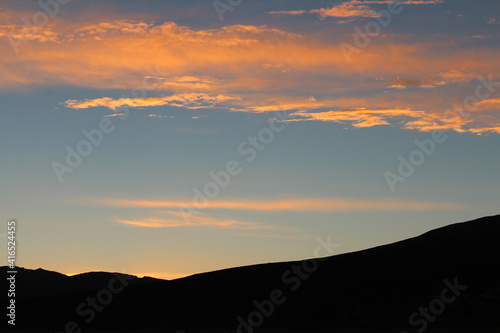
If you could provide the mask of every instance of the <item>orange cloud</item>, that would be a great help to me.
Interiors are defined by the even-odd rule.
[[[91,36],[92,37],[100,35],[109,35],[110,33],[117,32],[123,33],[142,34],[147,33],[153,27],[152,23],[139,22],[121,21],[116,21],[112,22],[104,22],[92,25],[82,27],[75,30],[76,37],[83,38]]]
[[[204,76],[200,77],[194,76],[176,76],[178,77],[165,78],[158,88],[176,91],[204,91],[216,89],[220,88],[220,80]]]
[[[238,97],[234,97],[222,95],[211,95],[204,93],[186,93],[182,94],[175,94],[171,96],[161,97],[139,98],[125,98],[115,99],[108,97],[101,98],[90,100],[79,101],[75,100],[69,100],[63,103],[66,107],[76,109],[83,109],[95,107],[106,107],[113,110],[122,107],[147,107],[167,105],[191,109],[208,108],[212,108],[221,103],[222,102],[239,99]]]
[[[122,116],[125,114],[121,113],[116,113],[114,114],[105,115],[102,117],[111,117]]]
[[[437,130],[454,130],[458,132],[464,132],[479,133],[480,131],[472,131],[464,128],[464,126],[473,123],[473,119],[468,119],[463,117],[458,114],[432,114],[422,111],[416,111],[400,109],[378,109],[374,110],[368,109],[359,109],[355,110],[344,110],[338,111],[316,112],[299,111],[291,114],[290,116],[294,116],[299,118],[287,120],[292,122],[301,121],[319,121],[340,123],[351,122],[353,127],[358,128],[362,128],[383,125],[391,125],[390,120],[399,119],[398,124],[401,124],[403,129],[411,129],[426,132]],[[496,131],[493,129],[488,130],[487,127],[483,127],[482,131]],[[416,120],[407,120],[409,118]]]
[[[251,106],[247,108],[243,109],[234,109],[234,111],[247,111],[259,113],[267,112],[271,112],[279,110],[285,111],[289,111],[301,109],[306,109],[306,110],[319,108],[326,107],[328,104],[324,102],[318,102],[315,100],[308,100],[310,101],[292,102],[278,102],[270,105],[256,106]]]
[[[424,118],[427,114],[423,111],[416,111],[400,109],[383,109],[379,110],[361,109],[356,110],[331,111],[323,112],[317,112],[315,113],[303,111],[292,113],[291,116],[296,116],[300,118],[289,120],[292,121],[321,121],[341,123],[346,121],[353,122],[353,126],[357,128],[370,127],[380,125],[389,125],[388,119],[399,117]]]
[[[349,17],[365,17],[370,18],[381,17],[382,15],[367,5],[372,4],[393,4],[394,0],[350,0],[333,6],[330,8],[323,8],[306,11],[307,10],[275,11],[267,12],[267,14],[301,15],[306,13],[315,14],[319,14],[321,18],[332,17],[348,18]],[[445,0],[404,0],[397,2],[401,5],[422,5],[443,3]]]
[[[26,43],[20,45],[18,55],[13,52],[8,38],[0,38],[0,90],[4,91],[25,89],[37,86],[71,86],[94,89],[120,89],[129,93],[135,87],[143,87],[146,81],[150,87],[151,95],[146,98],[130,98],[106,97],[83,100],[67,100],[64,104],[67,108],[82,109],[93,107],[105,107],[115,111],[119,106],[144,107],[167,105],[194,109],[201,108],[223,108],[230,111],[250,112],[293,111],[308,111],[312,114],[329,110],[421,110],[427,114],[418,118],[402,115],[409,124],[403,128],[420,130],[439,127],[460,128],[443,122],[438,116],[473,92],[475,87],[469,91],[458,88],[467,86],[478,75],[500,77],[500,69],[496,65],[499,51],[493,47],[478,46],[472,49],[455,39],[444,47],[442,39],[411,42],[405,39],[380,36],[367,47],[352,55],[352,62],[347,64],[339,42],[352,42],[352,31],[332,35],[327,39],[322,38],[322,33],[300,35],[284,29],[250,25],[235,25],[212,29],[195,29],[172,22],[159,23],[131,18],[106,22],[68,22],[54,17],[48,26],[40,30]],[[391,123],[392,115],[364,114],[365,120],[353,120],[355,127],[366,127]],[[385,1],[350,1],[334,6],[335,10],[369,10],[365,6]],[[21,19],[5,19],[0,27],[0,34],[21,33]],[[479,124],[475,113],[466,126],[481,128],[491,123],[493,128],[500,120],[498,116],[488,118],[486,124]],[[409,1],[405,4],[432,4],[440,1]],[[308,115],[309,121],[330,115]],[[457,84],[457,90],[446,89],[446,84]],[[410,87],[433,88],[417,91]],[[2,19],[14,13],[0,13]],[[306,99],[315,94],[316,100]],[[340,119],[337,113],[332,119]],[[482,103],[480,111],[487,106]],[[148,68],[156,68],[152,73]]]
[[[0,37],[4,37],[12,41],[22,40],[31,41],[37,41],[43,43],[47,42],[51,42],[55,43],[60,42],[61,37],[59,33],[55,32],[51,27],[41,27],[36,29],[29,29],[19,25],[0,25]]]
[[[269,61],[268,53],[280,49],[275,43],[290,41],[301,38],[298,34],[263,26],[239,25],[229,26],[218,29],[195,30],[169,22],[158,25],[142,22],[120,21],[104,22],[82,27],[69,31],[65,22],[54,20],[59,24],[42,29],[38,29],[36,34],[22,34],[23,26],[13,24],[0,26],[0,34],[6,36],[13,32],[20,31],[19,35],[14,35],[14,39],[25,39],[33,41],[26,43],[20,43],[17,56],[12,50],[12,46],[7,38],[0,39],[0,50],[4,56],[1,62],[7,66],[3,69],[12,76],[21,76],[24,80],[8,81],[9,75],[0,77],[0,88],[15,88],[22,84],[71,84],[76,86],[98,88],[131,88],[142,83],[143,77],[147,74],[146,67],[159,64],[169,74],[169,78],[163,78],[163,89],[187,90],[207,88],[219,83],[218,74],[229,74],[244,61],[251,67],[257,62],[265,63]],[[117,62],[117,50],[121,51]],[[194,74],[206,71],[205,75]],[[253,57],[257,54],[261,55],[257,58]]]
[[[284,226],[240,221],[233,219],[219,219],[208,215],[199,211],[197,205],[187,201],[159,201],[112,199],[97,200],[98,204],[110,207],[139,208],[150,210],[157,210],[156,216],[136,219],[128,219],[118,218],[114,220],[118,223],[134,227],[157,228],[205,227],[246,231],[244,236],[257,237],[288,238],[297,238],[296,232],[301,229]],[[278,212],[282,211],[301,212],[321,212],[326,213],[340,211],[416,211],[461,209],[465,207],[459,204],[446,202],[419,202],[389,199],[375,200],[359,200],[326,198],[306,199],[261,200],[254,200],[210,201],[203,205],[203,209],[215,209],[249,211],[259,211]],[[267,233],[253,233],[264,229]],[[159,214],[167,215],[167,217],[159,216]]]
[[[404,126],[405,129],[413,129],[425,132],[428,132],[438,130],[454,130],[458,132],[467,132],[463,128],[463,126],[472,122],[472,121],[456,115],[456,116],[450,119],[442,119],[435,117],[425,117],[419,120],[407,122]]]
[[[132,220],[116,219],[117,223],[127,224],[127,225],[143,227],[156,228],[170,228],[175,227],[198,226],[225,227],[223,228],[251,229],[260,229],[259,227],[249,223],[240,222],[232,220],[218,220],[213,218],[209,218],[205,217],[201,218],[198,216],[191,216],[191,220],[195,223],[187,223],[181,219],[148,218],[137,220]]]
[[[315,13],[319,14],[321,18],[332,17],[343,17],[341,18],[350,17],[381,17],[381,14],[372,9],[368,6],[360,4],[356,1],[347,2],[341,3],[330,8],[325,8],[310,10],[309,13]]]
[[[189,201],[158,201],[136,200],[114,199],[104,199],[97,201],[102,205],[116,207],[155,209],[185,208],[187,211],[189,207],[211,209],[239,210],[258,211],[283,211],[306,212],[323,212],[346,211],[396,211],[413,210],[418,211],[423,210],[446,209],[459,209],[464,207],[456,203],[433,202],[419,202],[389,199],[379,200],[357,200],[347,199],[325,198],[308,199],[302,198],[300,199],[266,200],[256,200],[210,201],[198,207]],[[163,223],[167,224],[171,222],[152,221],[147,222],[160,225]]]
[[[500,98],[493,98],[491,99],[487,99],[483,100],[478,103],[479,106],[488,107],[500,107]]]
[[[430,61],[441,73],[454,68],[476,68],[475,72],[480,72],[496,54],[493,50],[475,50],[456,54],[430,55],[436,46],[431,43],[403,44],[374,45],[353,56],[352,64],[347,67],[344,55],[338,46],[338,42],[352,39],[350,35],[338,35],[337,40],[326,42],[318,39],[264,26],[236,25],[218,29],[196,30],[170,22],[158,25],[143,22],[115,21],[80,27],[68,32],[63,22],[50,28],[59,36],[58,41],[39,43],[35,41],[21,45],[19,55],[14,55],[7,39],[0,40],[0,50],[3,55],[0,80],[0,89],[13,89],[31,84],[46,85],[59,85],[64,84],[101,89],[129,89],[141,85],[145,77],[150,77],[146,67],[158,65],[166,74],[159,78],[155,89],[183,92],[232,91],[248,91],[267,92],[274,95],[286,90],[299,92],[310,87],[317,93],[328,92],[327,88],[346,89],[349,85],[350,78],[361,73],[366,77],[421,74],[431,76],[427,65]],[[119,62],[115,53],[120,49]],[[317,74],[322,74],[323,78],[319,82]],[[350,90],[360,87],[351,85]]]
[[[469,129],[468,131],[475,134],[481,135],[491,133],[495,133],[500,134],[500,124],[497,125],[499,126],[493,127],[475,128]]]
[[[406,86],[405,85],[395,84],[396,85],[392,85],[387,88],[400,89],[406,89]]]
[[[158,217],[159,216],[131,220],[125,219],[115,219],[116,222],[127,225],[136,227],[159,228],[197,227],[208,227],[229,229],[250,230],[271,230],[292,231],[296,231],[299,229],[270,225],[264,225],[260,223],[239,221],[232,219],[218,219],[201,213],[193,214],[189,214],[179,211],[171,211],[168,210],[161,212],[169,216],[168,218]]]

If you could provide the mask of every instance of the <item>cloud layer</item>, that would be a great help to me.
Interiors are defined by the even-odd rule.
[[[264,25],[230,25],[218,28],[196,29],[176,23],[139,20],[132,15],[120,20],[88,22],[84,20],[71,22],[55,17],[46,26],[33,30],[23,26],[21,18],[27,14],[8,10],[2,12],[0,50],[3,56],[0,62],[0,91],[22,90],[40,86],[70,86],[103,91],[101,97],[81,100],[71,99],[60,102],[69,109],[107,108],[115,111],[118,107],[154,108],[158,119],[169,117],[157,109],[166,106],[194,109],[223,109],[234,112],[265,112],[285,110],[293,113],[297,121],[321,121],[333,123],[351,123],[355,129],[376,126],[398,126],[404,129],[424,131],[442,129],[479,134],[497,133],[500,125],[499,104],[491,102],[499,98],[498,86],[485,98],[479,100],[480,107],[461,119],[446,117],[446,113],[474,93],[480,80],[491,75],[494,81],[500,81],[500,69],[494,65],[498,59],[498,49],[491,45],[469,46],[472,36],[443,42],[441,37],[427,37],[410,40],[404,35],[386,35],[372,36],[370,45],[359,50],[348,63],[339,45],[343,42],[355,45],[353,29],[335,30],[323,21],[322,32],[301,32],[285,27],[276,28]],[[377,19],[380,15],[374,8],[390,1],[353,0],[339,3],[329,8],[268,12],[272,14],[291,14],[292,18],[307,13],[325,17]],[[435,5],[444,2],[439,0],[419,1],[402,1],[400,5]],[[121,97],[107,93],[111,88],[124,91]],[[13,44],[19,52],[14,52]]]

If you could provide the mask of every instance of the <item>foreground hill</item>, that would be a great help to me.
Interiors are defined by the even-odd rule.
[[[50,271],[20,269],[17,278],[17,306],[16,329],[62,332],[72,332],[100,330],[110,332],[115,330],[172,332],[214,329],[221,332],[275,331],[279,329],[292,329],[299,331],[358,329],[359,332],[395,332],[416,332],[424,330],[470,328],[477,332],[500,332],[500,241],[500,215],[443,227],[403,241],[362,251],[329,257],[319,261],[273,263],[235,268],[201,274],[170,281],[107,273],[89,273],[70,277]],[[6,266],[0,270],[5,277]]]

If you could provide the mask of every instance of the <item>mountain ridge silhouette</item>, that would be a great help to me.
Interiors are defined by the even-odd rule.
[[[249,315],[258,310],[257,304],[267,304],[274,290],[282,291],[283,304],[274,304],[272,315],[264,316],[262,324],[250,329],[257,331],[284,329],[305,330],[355,328],[387,328],[393,330],[418,331],[409,322],[409,316],[436,299],[446,285],[444,281],[466,285],[467,289],[432,322],[428,323],[430,328],[500,328],[500,268],[498,264],[500,244],[497,240],[500,233],[500,214],[450,225],[429,231],[419,236],[368,249],[326,257],[317,262],[317,268],[298,283],[286,283],[285,275],[292,267],[304,265],[304,261],[280,262],[237,267],[197,274],[173,280],[162,280],[149,277],[139,278],[118,273],[92,272],[69,276],[41,269],[31,270],[18,268],[18,327],[30,330],[49,330],[63,332],[66,324],[72,321],[84,330],[159,330],[166,332],[213,329],[217,330],[249,332],[240,326],[241,320],[248,322]],[[89,297],[95,297],[98,293],[111,287],[118,290],[122,279],[126,285],[121,292],[112,295],[112,301],[94,314],[92,321],[89,310],[84,317],[75,310]],[[289,282],[296,275],[288,274]],[[6,267],[1,267],[0,272],[6,271]]]

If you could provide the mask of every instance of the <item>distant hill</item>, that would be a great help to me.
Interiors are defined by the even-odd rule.
[[[500,241],[500,214],[440,228],[414,238],[362,251],[328,257],[321,261],[272,263],[234,268],[201,274],[170,281],[108,273],[87,273],[71,277],[41,269],[33,270],[17,268],[17,329],[58,332],[123,331],[187,332],[212,329],[216,332],[260,332],[292,329],[296,331],[339,330],[346,328],[359,328],[361,332],[371,332],[376,328],[383,328],[385,332],[416,332],[420,329],[455,328],[473,328],[477,331],[500,332]],[[427,315],[420,313],[420,307],[430,309]],[[6,277],[7,267],[0,267],[0,273]],[[408,318],[415,313],[411,323]]]

